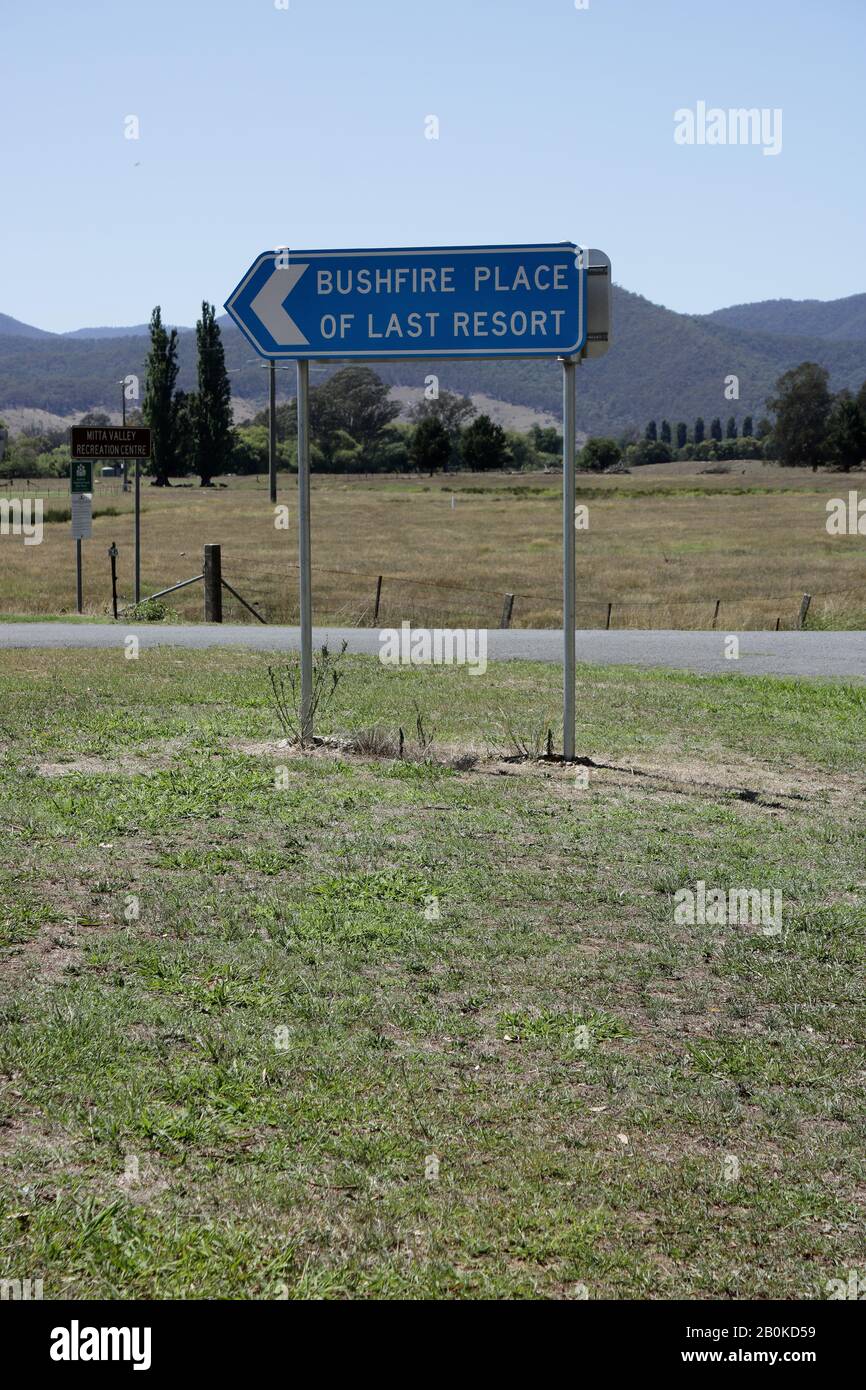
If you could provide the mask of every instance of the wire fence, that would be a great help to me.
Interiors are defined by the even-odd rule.
[[[421,617],[454,622],[471,610],[479,619],[477,626],[506,628],[521,624],[520,601],[557,607],[561,600],[561,589],[535,590],[489,588],[424,577],[314,565],[313,573],[331,574],[366,582],[369,597],[349,599],[337,612],[347,625],[385,625]],[[652,614],[669,617],[672,610],[695,619],[688,625],[713,630],[722,627],[726,612],[777,609],[776,617],[768,625],[776,630],[805,628],[812,605],[839,597],[853,608],[866,609],[866,597],[854,589],[813,591],[735,595],[707,598],[585,595],[576,599],[576,606],[585,617],[583,625],[609,630],[616,627],[633,628],[639,624],[621,620],[638,612],[648,617]],[[445,597],[453,595],[469,596],[474,602],[464,605],[452,601],[446,608]],[[641,621],[641,628],[662,627],[666,624]],[[430,603],[430,594],[441,595],[443,601]],[[410,594],[414,590],[422,591],[421,598]],[[478,606],[478,597],[487,601]]]
[[[504,588],[416,575],[313,565],[314,574],[331,575],[352,581],[350,595],[330,595],[328,618],[348,626],[397,625],[403,621],[441,626],[511,627],[537,625],[527,619],[527,611],[557,613],[561,603],[561,588]],[[578,626],[595,629],[689,627],[713,630],[727,623],[741,628],[743,615],[751,614],[760,629],[792,630],[806,626],[810,611],[812,624],[833,627],[840,624],[827,609],[843,610],[861,626],[866,620],[866,592],[855,588],[823,589],[811,584],[809,589],[746,595],[732,593],[692,598],[677,594],[644,595],[584,593],[577,596]],[[68,478],[0,479],[0,488],[68,494]],[[271,611],[271,621],[292,620],[283,602],[262,594],[258,602]],[[123,493],[122,477],[94,479],[94,490],[108,495]],[[196,486],[193,479],[180,486]]]

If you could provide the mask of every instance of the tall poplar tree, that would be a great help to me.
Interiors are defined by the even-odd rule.
[[[216,322],[214,307],[203,301],[202,314],[196,325],[196,337],[198,356],[198,388],[194,406],[195,431],[194,467],[202,486],[208,486],[214,477],[228,470],[233,450],[231,394],[220,330]]]
[[[150,323],[150,349],[146,361],[145,388],[142,406],[142,417],[151,430],[151,471],[158,486],[169,486],[169,476],[175,467],[177,446],[175,422],[174,390],[178,373],[177,350],[177,333],[175,329],[168,332],[162,322],[160,306],[155,306]]]

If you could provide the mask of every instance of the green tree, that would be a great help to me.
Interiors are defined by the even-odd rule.
[[[170,486],[170,475],[176,467],[176,443],[174,393],[178,371],[176,330],[167,331],[162,322],[161,309],[158,305],[153,310],[150,322],[150,347],[146,361],[144,395],[142,405],[142,414],[146,424],[151,430],[151,455],[150,470],[157,486]]]
[[[753,422],[753,418],[751,415],[747,415],[744,420],[742,433],[744,437],[749,438],[753,437],[753,431],[754,427]]]
[[[665,443],[671,444],[672,440],[671,427],[669,422],[664,418],[661,423],[660,434],[660,440]]]
[[[232,472],[241,475],[258,474],[265,473],[268,468],[268,432],[266,426],[250,422],[235,429],[232,459]]]
[[[688,441],[688,434],[686,422],[678,422],[676,429],[676,434],[677,448],[681,449],[685,447]]]
[[[535,423],[530,432],[535,449],[540,454],[556,455],[561,459],[563,447],[563,436],[554,426],[541,426]]]
[[[83,415],[77,423],[81,426],[100,427],[105,427],[109,426],[111,422],[108,414],[100,411],[90,411]]]
[[[778,462],[784,466],[810,466],[815,470],[822,459],[827,423],[833,401],[828,388],[828,371],[815,363],[805,362],[781,375],[776,384],[776,396],[766,402],[776,417],[773,432],[773,442]]]
[[[622,457],[622,452],[616,441],[608,437],[590,437],[578,455],[577,465],[581,470],[600,471],[618,465]]]
[[[360,460],[360,467],[374,471],[403,472],[410,470],[411,465],[409,452],[413,431],[411,425],[397,421],[385,429],[375,444],[371,453],[364,455]]]
[[[656,441],[658,437],[656,421],[651,419],[646,428],[645,435],[645,440],[650,441]]]
[[[856,401],[847,393],[841,393],[834,402],[828,417],[824,447],[824,458],[829,467],[846,472],[857,467],[866,457],[866,423]]]
[[[723,438],[721,421],[719,417],[714,417],[711,422],[710,431],[710,435],[713,440],[719,441]]]
[[[698,417],[695,422],[693,439],[695,446],[703,443],[705,439],[705,425],[702,417]]]
[[[736,420],[734,416],[728,418],[726,429],[726,438],[732,440],[737,439],[738,435]]]
[[[480,414],[463,432],[461,443],[461,451],[464,462],[470,470],[479,471],[505,467],[510,462],[505,433],[487,414]]]
[[[230,465],[234,444],[232,430],[231,389],[225,365],[224,349],[213,306],[203,301],[201,317],[196,324],[196,339],[198,355],[198,388],[194,411],[195,441],[193,466],[200,479],[201,486],[209,486],[212,478],[227,471]]]
[[[660,440],[644,440],[630,446],[627,450],[625,456],[625,462],[631,466],[638,467],[658,463],[666,463],[671,461],[672,455],[671,447]]]
[[[535,447],[531,434],[511,430],[506,432],[507,444],[512,464],[516,468],[530,470],[542,466],[542,462]]]
[[[421,400],[409,411],[409,418],[417,425],[430,418],[437,419],[445,429],[450,442],[449,462],[457,462],[459,458],[459,444],[461,433],[472,417],[476,415],[476,409],[469,397],[443,390],[434,398]]]
[[[420,419],[413,433],[409,453],[412,464],[419,471],[429,471],[431,476],[438,469],[446,470],[452,451],[452,442],[442,420],[437,415],[429,414]]]
[[[399,404],[390,400],[388,386],[367,366],[349,366],[338,371],[324,383],[311,392],[311,428],[322,449],[324,459],[337,461],[337,454],[346,444],[340,442],[342,435],[348,435],[358,446],[360,467],[372,466],[386,430],[400,414]]]
[[[358,442],[346,431],[339,428],[328,428],[327,432],[317,435],[312,425],[312,399],[311,402],[311,468],[319,471],[340,472],[346,473],[363,470],[363,457]]]
[[[185,476],[192,471],[196,455],[196,420],[197,398],[196,394],[177,390],[174,397],[175,433],[175,471],[180,476]]]

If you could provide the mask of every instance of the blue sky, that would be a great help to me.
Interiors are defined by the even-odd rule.
[[[203,296],[220,306],[257,253],[269,247],[412,246],[572,239],[607,250],[618,282],[676,310],[700,312],[742,301],[780,297],[827,299],[864,291],[866,4],[855,0],[593,0],[585,11],[566,0],[295,0],[279,10],[273,0],[0,0],[0,311],[52,330],[143,321],[158,301],[168,321],[192,324]],[[782,151],[775,157],[752,145],[685,146],[674,143],[674,111],[706,105],[782,109]],[[124,119],[138,116],[140,139],[124,139]],[[439,140],[424,138],[428,115],[439,117]]]

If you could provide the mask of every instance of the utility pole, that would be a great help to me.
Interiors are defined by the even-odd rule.
[[[123,378],[119,383],[121,387],[122,423],[124,428],[126,425],[126,382]],[[127,493],[128,487],[127,464],[125,458],[122,465],[123,469],[123,475],[122,492]]]
[[[291,369],[289,365],[277,365],[276,359],[270,358],[261,363],[258,359],[248,359],[241,367],[230,369],[234,371],[242,371],[244,365],[265,366],[268,370],[268,473],[269,499],[271,504],[277,504],[277,470],[278,466],[277,445],[276,384],[276,370],[286,371]]]

